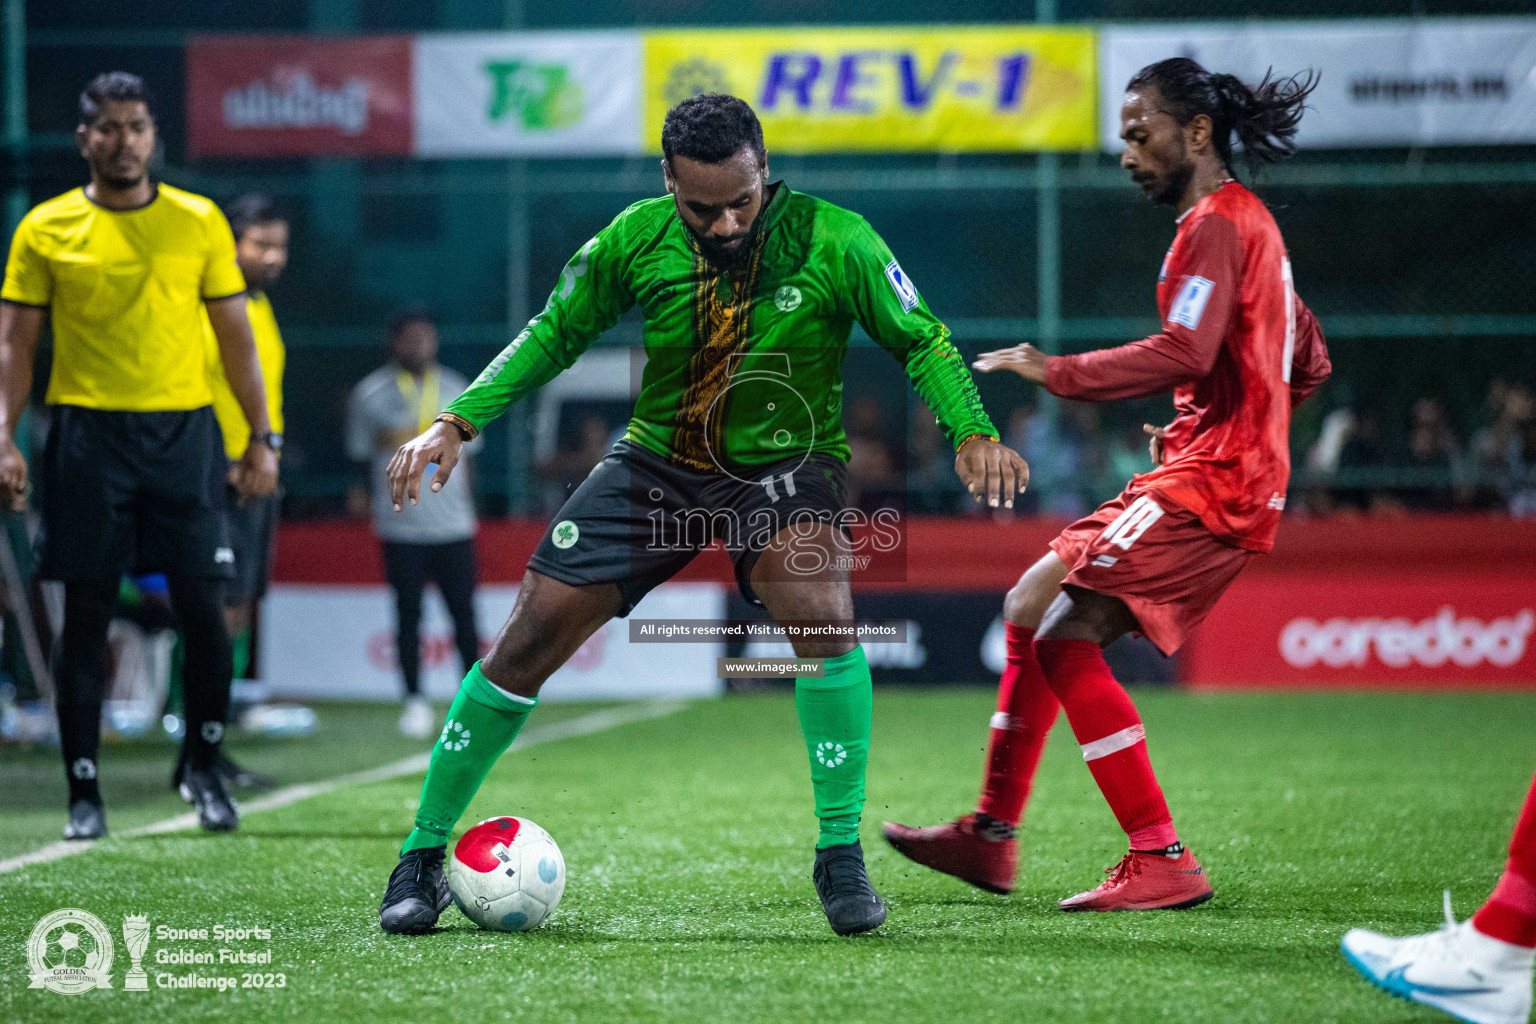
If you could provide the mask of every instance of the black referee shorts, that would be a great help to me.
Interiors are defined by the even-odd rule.
[[[232,577],[235,559],[229,545],[224,508],[226,462],[219,428],[211,406],[188,411],[130,412],[55,405],[44,457],[42,506],[43,538],[39,577],[66,582],[115,578],[126,572],[166,572],[226,580]]]
[[[717,472],[699,472],[677,465],[635,443],[620,440],[563,504],[527,565],[539,573],[572,585],[615,582],[623,596],[619,616],[626,616],[646,593],[678,572],[715,539],[723,542],[733,561],[738,588],[746,601],[761,606],[749,578],[759,556],[779,531],[802,522],[828,522],[847,530],[839,514],[845,510],[846,463],[822,452],[740,471],[739,477]]]
[[[227,515],[230,546],[234,553],[234,571],[231,583],[225,590],[226,606],[239,606],[264,597],[268,588],[272,551],[281,508],[281,495],[277,493],[261,498],[253,498],[241,505],[238,490],[230,486],[226,488]]]

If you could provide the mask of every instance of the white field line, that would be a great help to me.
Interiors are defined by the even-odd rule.
[[[371,769],[350,773],[319,781],[288,786],[252,800],[238,803],[242,816],[285,807],[321,795],[422,772],[428,767],[430,755],[428,751]],[[591,713],[529,730],[518,737],[511,749],[518,750],[537,745],[601,732],[627,724],[669,715],[687,706],[688,701],[652,700]],[[0,875],[32,865],[46,863],[86,852],[101,842],[117,838],[132,838],[157,835],[191,829],[197,826],[196,814],[190,812],[121,832],[105,840],[55,842],[21,855],[0,861]]]

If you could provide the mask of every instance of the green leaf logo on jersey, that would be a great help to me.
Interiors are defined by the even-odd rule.
[[[802,302],[802,294],[797,287],[790,285],[784,285],[777,290],[774,297],[775,306],[782,312],[791,312],[800,306]]]
[[[564,550],[573,546],[579,538],[579,529],[573,521],[565,520],[556,525],[552,534],[552,542],[557,548]]]

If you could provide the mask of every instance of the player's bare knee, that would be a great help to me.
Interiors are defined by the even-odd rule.
[[[1039,560],[1026,571],[1005,597],[1004,616],[1006,621],[1016,626],[1038,630],[1048,610],[1061,592],[1061,584],[1067,573],[1067,566],[1052,552]]]

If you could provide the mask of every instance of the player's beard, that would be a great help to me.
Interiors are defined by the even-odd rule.
[[[1162,205],[1177,206],[1188,189],[1195,170],[1194,162],[1187,160],[1170,170],[1165,182],[1156,188],[1151,198],[1157,204]]]
[[[143,183],[147,176],[147,163],[139,166],[137,173],[125,174],[117,172],[113,166],[117,161],[112,157],[93,164],[94,177],[105,185],[115,190],[125,191]]]
[[[684,221],[685,226],[693,236],[702,254],[708,262],[720,270],[730,272],[745,266],[756,243],[759,215],[752,228],[742,237],[741,242],[733,247],[727,248],[697,232]]]

